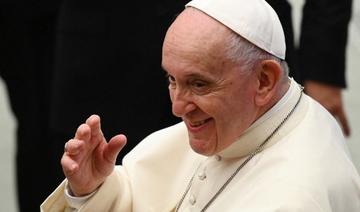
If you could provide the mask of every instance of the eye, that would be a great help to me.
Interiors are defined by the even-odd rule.
[[[169,83],[175,83],[175,78],[173,76],[169,75],[167,76],[168,78]]]
[[[176,81],[174,77],[168,74],[167,77],[169,83],[169,87],[172,88],[174,88],[176,85]]]
[[[198,94],[199,95],[203,95],[208,93],[209,91],[209,82],[202,80],[197,80],[199,79],[195,80],[194,80],[190,82],[190,85],[194,93]]]
[[[202,88],[206,86],[206,82],[198,80],[197,80],[193,82],[192,81],[192,86],[196,88]]]

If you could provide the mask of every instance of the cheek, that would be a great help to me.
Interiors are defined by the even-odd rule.
[[[243,102],[239,102],[238,107],[234,109],[231,117],[228,118],[232,120],[231,121],[229,126],[229,130],[231,131],[232,136],[237,137],[241,136],[242,133],[252,124],[254,115],[254,107],[251,101],[245,101]]]
[[[215,102],[216,101],[211,102],[214,103],[209,107],[208,108],[207,113],[214,118],[215,122],[215,126],[217,134],[222,137],[230,127],[234,119],[234,115],[237,115],[235,110],[236,106],[235,107],[226,100],[222,99]]]
[[[252,116],[253,102],[249,96],[245,96],[246,94],[240,95],[232,95],[232,97],[222,102],[222,106],[218,108],[218,113],[217,117],[219,132],[224,132],[232,134],[236,134],[236,131],[241,131],[248,125],[249,119],[250,121]]]

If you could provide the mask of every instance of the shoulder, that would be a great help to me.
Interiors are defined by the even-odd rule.
[[[162,156],[169,155],[173,153],[181,153],[190,149],[188,142],[188,137],[186,128],[185,123],[181,122],[174,125],[160,130],[153,133],[149,135],[144,139],[132,150],[125,156],[124,161],[147,159],[147,160],[161,157]]]
[[[289,212],[287,211],[296,212],[324,212],[337,211],[356,212],[360,210],[359,197],[349,189],[348,194],[344,192],[336,193],[338,191],[328,191],[334,188],[328,188],[329,190],[319,188],[318,186],[310,187],[305,186],[300,183],[283,179],[278,181],[270,180],[264,180],[251,188],[249,187],[248,192],[243,193],[239,202],[238,196],[230,197],[227,205],[226,203],[221,207],[225,206],[229,209],[226,211],[237,211],[238,208],[242,208],[245,211],[268,212]]]
[[[314,193],[309,192],[308,190],[287,182],[281,181],[283,182],[274,182],[271,184],[263,184],[263,186],[259,186],[253,193],[257,193],[257,197],[253,201],[259,202],[256,204],[251,204],[250,207],[259,207],[264,209],[263,211],[274,212],[272,211],[281,212],[285,212],[289,211],[296,212],[302,212],[315,211],[319,212],[332,211],[327,209],[329,209],[328,202],[319,202],[319,200]]]
[[[309,136],[318,135],[326,136],[326,139],[323,140],[331,140],[335,139],[342,142],[346,142],[340,126],[336,119],[318,102],[309,96],[306,95],[307,100],[308,104],[308,109],[304,117],[304,122],[299,126],[305,127],[304,129],[310,132],[312,132],[315,134],[308,133]]]
[[[186,128],[185,123],[181,122],[179,123],[171,126],[154,132],[149,135],[140,142],[138,146],[136,146],[134,150],[136,151],[139,149],[145,148],[149,150],[149,148],[155,148],[160,145],[162,147],[170,146],[175,145],[179,143],[185,143],[188,141],[188,137]]]

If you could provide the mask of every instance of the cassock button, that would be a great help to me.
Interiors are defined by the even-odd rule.
[[[215,155],[215,159],[216,161],[220,161],[222,159],[221,156],[217,155]]]
[[[194,195],[191,194],[189,197],[189,202],[192,206],[193,205],[196,203],[196,199]]]
[[[205,172],[201,172],[198,174],[198,178],[201,180],[202,180],[206,179],[206,175]]]

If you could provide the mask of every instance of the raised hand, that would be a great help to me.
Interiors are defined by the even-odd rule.
[[[65,151],[61,160],[63,171],[68,180],[73,195],[78,196],[83,196],[92,192],[98,188],[111,173],[114,169],[117,155],[126,143],[126,137],[123,135],[116,135],[107,143],[102,133],[100,123],[100,117],[96,115],[92,115],[87,119],[85,123],[79,126],[73,139],[69,140],[65,145]]]

